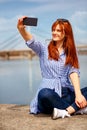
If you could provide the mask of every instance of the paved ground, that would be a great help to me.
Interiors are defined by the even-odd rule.
[[[35,115],[28,114],[29,108],[29,106],[15,105],[4,104],[0,104],[0,130],[87,130],[87,115],[75,115],[69,118],[67,118],[61,119],[61,118],[56,120],[52,120],[51,115],[46,116],[48,115],[40,114],[35,116]]]

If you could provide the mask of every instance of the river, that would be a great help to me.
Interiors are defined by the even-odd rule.
[[[31,60],[0,60],[0,104],[30,104],[30,102],[34,96],[36,92],[38,87],[41,80],[41,75],[40,71],[39,62],[37,59],[35,59]],[[87,55],[79,55],[80,69],[81,74],[80,72],[81,87],[83,87],[87,86]]]

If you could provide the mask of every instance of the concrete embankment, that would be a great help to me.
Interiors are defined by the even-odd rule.
[[[36,115],[29,114],[29,106],[27,105],[22,106],[24,105],[2,104],[0,104],[0,130],[87,130],[87,115],[76,115],[69,117],[71,118],[67,118],[61,119],[61,118],[56,120],[52,120],[51,115],[46,115],[42,114]]]

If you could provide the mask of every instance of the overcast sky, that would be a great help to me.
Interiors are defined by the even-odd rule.
[[[44,42],[45,40],[51,38],[51,26],[54,21],[58,18],[64,18],[68,19],[71,23],[73,28],[74,35],[76,43],[77,44],[87,44],[87,0],[0,0],[0,46],[6,42],[10,40],[8,39],[15,38],[12,40],[16,41],[17,34],[18,36],[19,34],[19,39],[21,37],[18,32],[17,27],[16,28],[18,18],[24,15],[32,17],[37,17],[38,19],[38,25],[37,27],[27,28],[32,30],[30,31],[35,35],[37,39],[39,39]],[[21,48],[23,44],[19,43]],[[22,38],[21,42],[24,42]],[[9,42],[9,44],[13,44],[11,43]]]

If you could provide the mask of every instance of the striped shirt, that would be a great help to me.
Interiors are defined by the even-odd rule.
[[[79,76],[79,70],[78,69],[73,67],[69,65],[66,65],[65,67],[65,62],[66,56],[64,52],[63,51],[60,55],[60,57],[58,61],[53,60],[49,60],[48,57],[48,47],[47,43],[46,45],[39,42],[35,41],[34,37],[33,39],[26,42],[27,46],[33,50],[39,57],[40,65],[41,70],[42,80],[36,94],[35,98],[31,101],[30,106],[30,113],[37,114],[39,111],[37,105],[38,107],[38,92],[43,88],[47,88],[54,89],[57,94],[61,97],[62,96],[61,91],[62,91],[62,87],[67,87],[71,89],[73,91],[74,91],[73,87],[70,81],[69,75],[73,72],[74,72],[78,73]]]

